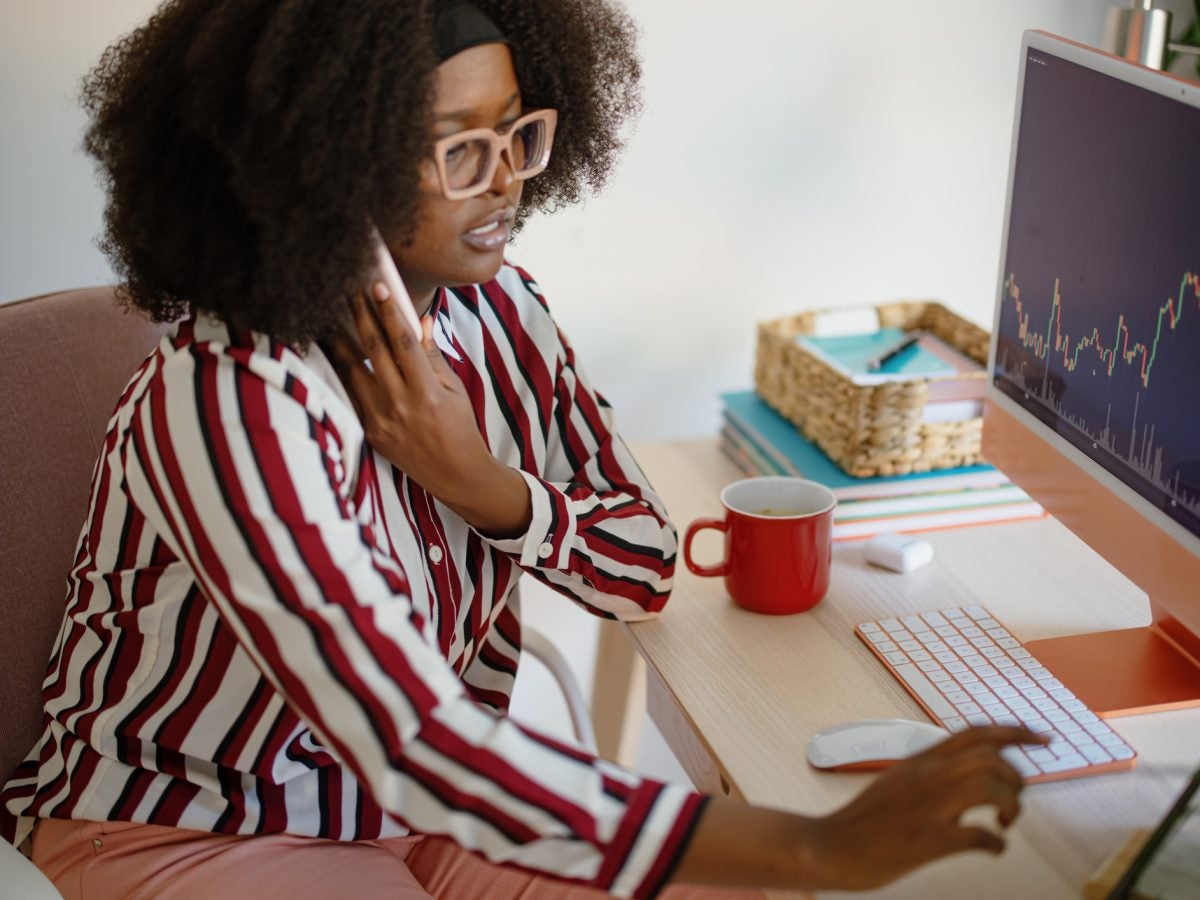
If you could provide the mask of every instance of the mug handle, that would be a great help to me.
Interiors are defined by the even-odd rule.
[[[713,518],[700,518],[689,524],[686,530],[684,541],[684,560],[689,570],[696,575],[706,577],[727,575],[730,567],[729,560],[725,560],[716,565],[710,566],[699,565],[692,559],[691,550],[693,539],[699,531],[708,528],[712,528],[726,533],[729,526],[725,519]]]

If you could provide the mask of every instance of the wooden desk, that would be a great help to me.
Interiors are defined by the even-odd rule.
[[[680,560],[674,594],[661,618],[624,629],[647,664],[649,712],[693,780],[703,790],[741,797],[752,803],[817,814],[837,808],[869,783],[870,775],[836,775],[812,770],[803,759],[807,737],[822,727],[847,720],[890,717],[925,719],[922,711],[851,633],[857,622],[975,602],[987,606],[1023,640],[1148,623],[1149,613],[1145,596],[1057,522],[1048,520],[929,533],[937,554],[932,564],[905,577],[869,567],[861,560],[861,543],[835,543],[831,591],[817,609],[791,617],[769,617],[745,612],[728,600],[721,580],[693,577]],[[1139,766],[1132,772],[1031,786],[1023,795],[1024,810],[1000,859],[972,853],[930,866],[869,897],[999,900],[1078,898],[1088,875],[1138,827],[1149,827],[1160,817],[1200,758],[1200,709],[1117,719],[1114,727],[1140,752]],[[700,515],[719,515],[718,489],[741,476],[710,440],[638,445],[633,451],[680,527]],[[721,553],[718,535],[695,546],[701,559],[716,561]]]

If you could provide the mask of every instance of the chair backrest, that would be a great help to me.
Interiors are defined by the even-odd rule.
[[[66,578],[86,511],[90,479],[108,421],[123,386],[166,329],[137,315],[124,313],[116,303],[112,286],[56,293],[0,306],[0,781],[6,778],[31,748],[41,730],[40,688],[64,609]]]

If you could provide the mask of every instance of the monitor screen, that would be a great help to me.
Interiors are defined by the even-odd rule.
[[[1026,46],[995,332],[993,387],[1193,535],[1200,536],[1200,198],[1200,111],[1182,91],[1159,92],[1061,57],[1053,47]],[[1121,69],[1145,72],[1119,62]]]

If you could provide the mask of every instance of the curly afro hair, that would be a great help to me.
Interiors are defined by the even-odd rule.
[[[102,246],[124,282],[122,297],[158,321],[172,321],[193,305],[237,328],[252,329],[297,346],[325,338],[336,328],[347,283],[369,262],[368,215],[388,233],[410,233],[419,179],[418,163],[430,150],[433,71],[436,66],[431,0],[168,0],[147,23],[108,48],[83,85],[82,102],[92,120],[83,146],[95,159],[108,197]],[[509,38],[525,105],[560,110],[554,153],[547,171],[526,183],[517,225],[536,209],[552,211],[603,187],[621,148],[624,121],[640,109],[640,71],[631,19],[609,0],[475,0]]]

